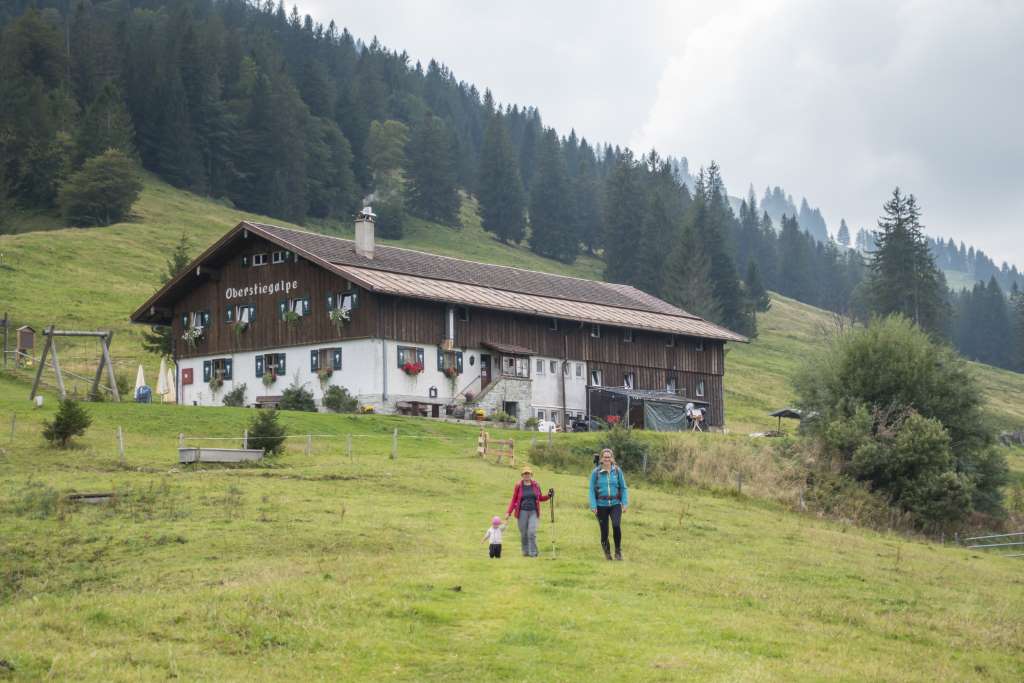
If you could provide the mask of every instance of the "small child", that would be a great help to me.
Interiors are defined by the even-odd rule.
[[[502,532],[506,529],[507,525],[503,523],[499,516],[493,516],[491,526],[486,532],[482,540],[489,540],[489,558],[495,558],[500,559],[502,548]]]

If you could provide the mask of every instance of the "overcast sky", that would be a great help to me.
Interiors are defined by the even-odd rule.
[[[1024,263],[1024,1],[921,2],[904,0],[841,2],[787,0],[747,2],[537,2],[526,0],[509,3],[307,0],[298,7],[326,24],[331,19],[368,42],[373,36],[425,63],[432,57],[447,64],[458,78],[492,90],[498,101],[538,106],[546,124],[566,133],[571,126],[588,139],[689,157],[692,169],[717,159],[732,194],[743,195],[752,182],[760,199],[766,185],[781,185],[798,203],[803,196],[821,209],[833,233],[844,216],[852,227],[874,227],[882,203],[896,184],[919,197],[928,233],[974,243],[995,259]]]

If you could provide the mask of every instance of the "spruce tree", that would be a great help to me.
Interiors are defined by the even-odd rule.
[[[119,88],[113,83],[108,82],[86,111],[77,131],[75,162],[80,165],[84,160],[98,155],[109,149],[118,149],[131,158],[135,156],[134,129],[130,116]]]
[[[497,112],[490,112],[481,151],[478,191],[482,226],[504,243],[518,243],[525,237],[524,194],[515,158],[502,116]]]
[[[946,316],[945,287],[944,277],[935,265],[920,223],[920,210],[913,195],[904,195],[897,186],[883,208],[884,214],[878,221],[877,249],[874,253],[870,265],[869,298],[870,311],[881,316],[901,313],[927,331],[937,335],[943,331]]]
[[[81,170],[71,175],[61,188],[59,199],[62,216],[69,226],[103,226],[124,220],[143,189],[136,164],[120,150],[110,149],[105,152],[86,161]]]
[[[642,230],[647,208],[646,199],[641,183],[641,170],[628,149],[613,161],[614,167],[605,184],[604,233],[601,242],[604,250],[605,264],[604,278],[611,282],[629,284],[636,281],[638,270],[643,267],[639,262],[639,251],[642,241]]]
[[[531,233],[529,239],[529,248],[537,254],[571,264],[576,258],[579,245],[573,230],[573,216],[570,201],[569,180],[558,138],[554,130],[550,129],[545,132],[540,142],[535,175],[530,195],[529,216]]]
[[[848,226],[845,219],[841,219],[840,226],[837,234],[836,241],[841,245],[845,247],[849,247],[851,238]]]
[[[406,207],[412,213],[423,218],[449,225],[457,223],[459,205],[459,197],[456,185],[456,160],[449,131],[442,120],[428,112],[413,129],[406,150]]]
[[[144,331],[142,345],[147,352],[170,358],[173,354],[173,339],[171,326],[156,325],[152,327],[150,331]],[[161,286],[168,283],[190,264],[191,241],[186,233],[182,232],[166,264],[164,275],[162,279]]]

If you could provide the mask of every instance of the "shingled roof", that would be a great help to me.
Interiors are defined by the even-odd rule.
[[[154,322],[148,311],[183,287],[185,275],[198,268],[244,229],[296,253],[373,292],[551,317],[729,341],[748,341],[745,337],[707,321],[630,286],[552,274],[512,267],[476,262],[397,247],[376,244],[372,260],[357,254],[353,240],[255,222],[243,221],[152,297],[131,318],[137,322]]]

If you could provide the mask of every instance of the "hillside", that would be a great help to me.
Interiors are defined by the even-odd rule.
[[[29,323],[40,329],[49,323],[68,328],[114,329],[114,354],[120,370],[134,377],[136,364],[143,361],[151,378],[159,361],[140,350],[141,328],[128,323],[128,315],[157,288],[167,256],[183,230],[191,237],[196,254],[248,215],[171,187],[149,176],[133,222],[92,229],[59,229],[0,237],[0,250],[4,255],[0,285],[0,310],[8,310],[18,324]],[[816,348],[832,325],[832,314],[774,294],[771,310],[759,318],[760,336],[750,345],[733,345],[727,350],[726,399],[727,424],[731,430],[744,432],[768,428],[774,423],[766,414],[792,401],[788,378],[801,359]],[[411,219],[406,239],[391,244],[443,254],[582,277],[599,278],[602,269],[599,260],[585,256],[570,266],[539,257],[524,247],[505,246],[481,229],[472,202],[464,201],[461,216],[463,227],[457,229]],[[974,364],[989,399],[990,411],[1000,427],[1017,428],[1024,424],[1024,375]],[[73,346],[72,355],[94,363],[98,349],[93,344]],[[352,226],[328,223],[306,227],[351,237]]]
[[[507,535],[503,560],[488,560],[480,538],[492,514],[503,514],[516,472],[475,458],[475,429],[420,419],[287,414],[282,418],[294,433],[355,434],[353,459],[346,455],[343,438],[318,439],[306,456],[301,436],[273,465],[243,468],[175,467],[177,432],[227,437],[242,432],[246,410],[102,404],[89,406],[97,420],[78,447],[66,453],[43,448],[39,424],[53,409],[30,410],[10,382],[0,378],[0,415],[19,414],[16,439],[0,448],[0,550],[0,658],[17,679],[133,680],[154,678],[289,680],[525,680],[540,673],[553,680],[1020,680],[1024,672],[1020,562],[870,532],[797,514],[767,502],[697,490],[669,491],[632,482],[630,510],[624,521],[626,562],[609,563],[600,558],[596,526],[586,509],[583,478],[537,469],[540,483],[559,492],[555,526],[545,505],[540,534],[541,560],[518,557],[514,527]],[[115,504],[95,506],[60,503],[59,494],[70,491],[117,491]],[[113,438],[117,425],[126,426],[126,463],[119,464]],[[389,459],[391,429],[401,432],[398,459]]]

